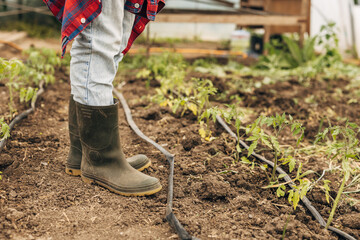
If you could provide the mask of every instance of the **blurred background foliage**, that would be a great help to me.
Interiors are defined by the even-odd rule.
[[[40,13],[29,12],[20,14],[3,17],[0,17],[0,30],[4,30],[11,31],[11,30],[26,31],[30,37],[41,38],[56,38],[60,36],[61,23],[55,18],[51,15],[40,14]],[[46,6],[42,0],[1,0],[0,12],[12,10],[16,10],[15,7],[6,6],[6,3],[11,4],[16,4],[30,6],[28,7],[44,8],[44,12],[50,13]]]

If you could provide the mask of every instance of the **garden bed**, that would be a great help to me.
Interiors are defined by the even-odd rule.
[[[123,197],[112,193],[101,187],[82,183],[81,178],[68,176],[64,171],[69,144],[67,116],[70,88],[67,81],[58,82],[48,87],[37,103],[37,111],[15,127],[5,149],[0,154],[0,169],[3,173],[3,178],[0,182],[0,238],[11,239],[36,239],[41,238],[64,239],[176,239],[177,235],[164,220],[167,194],[168,163],[164,156],[156,149],[136,136],[128,126],[121,108],[119,113],[120,135],[126,157],[144,152],[152,161],[152,166],[144,172],[160,179],[163,186],[163,191],[149,197]],[[202,239],[281,239],[285,228],[285,239],[338,239],[337,235],[325,229],[311,217],[310,213],[300,204],[295,211],[285,198],[277,198],[274,189],[262,189],[269,184],[264,172],[241,162],[234,163],[235,142],[219,124],[210,124],[214,140],[206,141],[200,137],[197,117],[187,110],[183,116],[152,102],[142,96],[155,94],[154,87],[159,86],[155,80],[150,82],[150,88],[146,88],[146,81],[128,75],[121,90],[128,102],[135,122],[144,133],[175,156],[174,197],[174,212],[179,220],[190,234]],[[343,123],[345,118],[357,123],[360,110],[360,105],[352,100],[354,96],[347,96],[352,91],[345,88],[350,84],[346,79],[312,81],[300,85],[298,79],[267,84],[249,91],[229,85],[226,78],[213,77],[206,74],[192,73],[189,75],[201,78],[209,78],[220,91],[229,93],[225,99],[213,99],[213,104],[218,105],[235,102],[228,97],[237,95],[242,99],[241,104],[248,112],[243,121],[244,125],[251,124],[259,114],[273,115],[285,112],[301,121],[306,128],[305,137],[312,140],[318,132],[321,119],[328,117],[334,125]],[[360,238],[360,203],[344,198],[337,210],[332,225],[350,234],[356,238]],[[331,209],[321,188],[315,187],[306,195],[326,220]],[[328,168],[329,160],[316,154],[303,154],[301,160],[306,171],[310,169],[320,174],[323,170]],[[342,178],[336,174],[326,173],[326,179],[331,180],[331,197],[335,197]],[[8,99],[6,87],[0,85],[0,110],[5,112]],[[282,144],[293,145],[295,140],[282,135]],[[264,150],[264,155],[272,161],[273,155]],[[62,70],[57,75],[66,80],[66,73]],[[249,77],[249,81],[263,81],[263,78]],[[360,200],[360,193],[350,195],[354,199]]]

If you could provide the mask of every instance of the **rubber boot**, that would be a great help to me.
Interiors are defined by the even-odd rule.
[[[79,130],[82,148],[81,176],[84,182],[90,183],[94,182],[111,190],[116,193],[127,196],[137,196],[150,195],[160,191],[162,187],[158,179],[153,177],[148,176],[135,169],[127,162],[121,149],[118,124],[118,101],[115,101],[115,104],[110,106],[89,106],[76,103]]]
[[[67,159],[65,171],[67,174],[75,176],[80,176],[81,172],[80,168],[82,155],[81,145],[78,127],[77,121],[76,108],[75,103],[73,99],[73,96],[70,96],[69,104],[68,121],[69,134],[70,142],[70,148],[69,153]]]
[[[72,96],[70,96],[69,105],[68,122],[70,141],[70,150],[67,159],[65,171],[68,174],[74,176],[81,176],[81,164],[82,154],[80,138],[78,126],[77,121],[77,117],[75,103]],[[139,171],[142,171],[147,168],[151,165],[151,161],[146,157],[148,156],[140,154],[129,158],[127,160],[131,166]]]

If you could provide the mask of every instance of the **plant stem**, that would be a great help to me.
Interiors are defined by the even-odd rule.
[[[272,170],[271,180],[272,182],[276,180],[276,171],[278,163],[278,157],[277,150],[273,142],[271,141],[273,140],[270,140],[272,147],[273,148],[275,153],[275,157],[274,166]],[[278,136],[280,132],[282,129],[280,126],[279,129],[276,133],[276,139],[278,139]]]
[[[239,126],[236,126],[236,131],[237,139],[236,143],[238,147],[239,146],[240,149],[240,141],[239,143],[240,135],[239,130],[240,130]],[[237,147],[236,150],[236,161],[238,162],[240,158],[239,153],[237,150]]]
[[[288,214],[287,213],[287,218],[284,228],[283,227],[282,240],[284,240],[285,239],[287,226],[289,222],[290,215]]]
[[[336,197],[330,214],[326,225],[326,230],[329,227],[333,219],[335,212],[335,211],[340,200],[340,198],[343,192],[345,186],[346,180],[346,173],[344,173],[343,180],[339,189]]]

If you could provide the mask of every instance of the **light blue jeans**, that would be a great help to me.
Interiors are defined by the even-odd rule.
[[[116,74],[119,62],[123,59],[122,51],[126,48],[131,32],[134,21],[135,15],[125,10],[124,9],[124,0],[104,0],[102,3],[102,13],[95,19],[75,38],[70,52],[71,56],[70,69],[71,93],[74,97],[74,100],[82,104],[93,106],[107,106],[113,104],[112,83]]]

